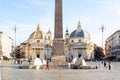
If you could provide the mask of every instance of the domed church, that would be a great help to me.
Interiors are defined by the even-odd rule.
[[[32,58],[34,60],[38,55],[42,58],[47,59],[51,59],[52,47],[52,35],[50,31],[50,30],[46,33],[45,33],[42,31],[41,30],[39,24],[38,25],[36,31],[33,32],[26,41],[21,44],[23,45],[25,49],[24,53],[25,51],[25,58],[30,59],[28,58]]]
[[[66,61],[71,61],[73,58],[81,56],[85,59],[90,60],[90,59],[94,59],[94,45],[90,40],[90,35],[86,30],[82,29],[82,27],[80,22],[79,20],[77,27],[78,28],[74,30],[70,33],[72,34],[69,34],[68,29],[66,30],[64,43],[65,43],[64,48],[64,52],[66,57]],[[52,34],[50,30],[50,28],[47,33],[43,32],[40,28],[40,26],[38,23],[36,31],[33,32],[25,42],[21,43],[21,46],[19,46],[23,49],[20,49],[23,54],[24,52],[25,58],[30,59],[28,58],[32,58],[34,60],[37,56],[38,55],[42,58],[46,59],[51,60],[52,54]]]
[[[76,57],[81,56],[85,59],[89,60],[93,58],[94,58],[94,46],[91,42],[90,39],[90,35],[86,30],[82,29],[82,27],[80,22],[79,20],[77,27],[77,29],[71,32],[73,33],[69,34],[68,29],[66,30],[65,37],[65,47],[66,59],[67,61],[71,61],[72,59]]]

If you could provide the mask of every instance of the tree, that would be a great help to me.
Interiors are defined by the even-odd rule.
[[[98,60],[102,60],[104,56],[104,54],[103,49],[95,44],[94,47],[94,58]]]

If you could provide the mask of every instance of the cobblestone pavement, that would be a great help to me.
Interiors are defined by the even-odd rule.
[[[106,69],[101,66],[99,69],[89,69],[85,70],[77,69],[53,69],[47,70],[43,69],[39,70],[33,69],[18,69],[18,66],[14,64],[12,64],[9,62],[4,62],[1,64],[0,71],[1,75],[0,76],[1,76],[1,80],[120,80],[120,62],[112,62],[112,70],[108,70],[106,67]],[[91,65],[95,65],[98,63],[92,63],[94,62],[90,63],[90,62],[87,64]]]

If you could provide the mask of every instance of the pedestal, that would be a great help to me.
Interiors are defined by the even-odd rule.
[[[59,39],[54,39],[53,42],[53,56],[63,56],[64,54],[64,40],[61,38],[57,38]]]
[[[60,65],[65,63],[66,62],[66,58],[64,54],[64,40],[61,38],[56,38],[58,39],[54,39],[53,42],[53,55],[51,60],[54,65]]]
[[[66,63],[66,57],[64,56],[53,56],[51,60],[54,66],[55,65],[58,66],[56,65],[61,65]]]

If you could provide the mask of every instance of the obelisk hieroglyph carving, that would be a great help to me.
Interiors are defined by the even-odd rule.
[[[62,0],[55,0],[55,17],[54,30],[54,34],[53,47],[53,56],[56,56],[54,55],[59,56],[64,55],[64,46],[63,33],[63,28],[62,15]]]

